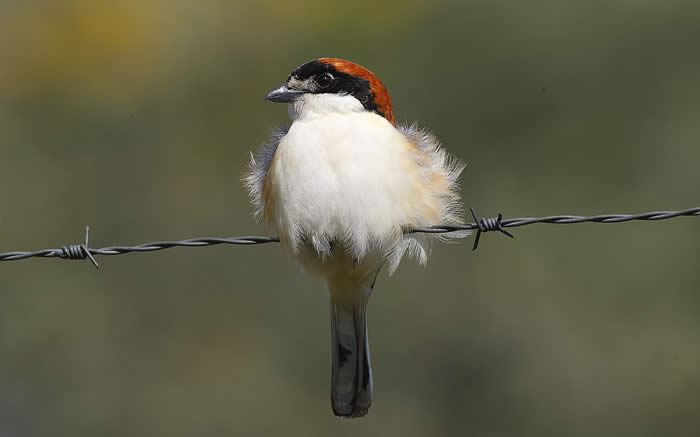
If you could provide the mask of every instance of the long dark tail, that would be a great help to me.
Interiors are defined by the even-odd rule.
[[[366,300],[362,302],[342,302],[331,297],[332,366],[331,385],[331,401],[333,410],[336,416],[345,417],[362,417],[366,415],[371,404],[372,398],[372,375],[370,363],[369,348],[367,331]]]

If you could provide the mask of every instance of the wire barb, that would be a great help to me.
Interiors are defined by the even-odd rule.
[[[85,240],[84,244],[76,245],[64,245],[61,250],[56,256],[64,259],[75,260],[83,260],[87,258],[92,262],[96,269],[99,269],[99,265],[93,256],[89,248],[89,226],[86,226],[85,236]]]
[[[600,223],[622,223],[635,220],[653,221],[664,220],[684,216],[700,217],[700,206],[683,210],[661,211],[655,211],[632,215],[628,214],[611,214],[592,216],[583,216],[563,215],[534,218],[530,217],[503,219],[501,212],[497,217],[479,219],[474,209],[470,208],[475,223],[461,224],[447,224],[418,228],[405,228],[403,233],[446,233],[469,230],[477,230],[473,250],[477,249],[482,232],[498,231],[514,239],[514,235],[504,228],[524,226],[536,223],[557,224],[570,224],[587,222]],[[255,245],[271,243],[280,241],[278,237],[250,236],[223,238],[199,238],[175,241],[161,241],[146,243],[134,246],[113,246],[96,249],[90,249],[88,243],[89,227],[86,227],[85,242],[79,245],[68,245],[58,249],[45,249],[32,252],[12,252],[0,253],[0,261],[10,261],[36,257],[48,258],[55,257],[64,259],[79,260],[89,259],[95,267],[100,268],[93,255],[117,255],[135,252],[148,252],[168,249],[174,247],[199,247],[223,244],[244,245]]]
[[[502,227],[502,214],[500,211],[497,217],[485,218],[478,219],[476,214],[474,208],[470,207],[470,210],[475,223],[478,225],[477,232],[473,246],[472,251],[477,250],[480,239],[482,233],[493,231],[498,231],[506,235],[512,239],[514,239],[514,235]]]

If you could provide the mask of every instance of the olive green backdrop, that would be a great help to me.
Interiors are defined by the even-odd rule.
[[[85,224],[92,226],[92,247],[204,236],[266,235],[265,227],[255,223],[240,181],[250,150],[265,140],[270,128],[287,122],[286,108],[262,100],[297,64],[322,55],[348,58],[373,69],[391,91],[398,121],[419,122],[436,133],[454,155],[470,163],[462,177],[463,199],[484,215],[526,216],[631,212],[685,208],[700,205],[700,55],[700,4],[688,1],[352,1],[169,1],[97,2],[82,0],[19,2],[0,2],[0,251],[31,250],[81,242]],[[700,434],[700,217],[621,224],[536,225],[515,229],[516,240],[486,234],[477,253],[470,251],[472,240],[436,247],[426,269],[406,261],[392,278],[381,274],[369,309],[376,400],[366,420],[342,421],[333,417],[329,404],[329,320],[325,287],[302,274],[275,246],[197,248],[99,258],[99,272],[86,262],[39,259],[0,263],[0,436],[102,436],[339,435],[618,436],[696,435]]]

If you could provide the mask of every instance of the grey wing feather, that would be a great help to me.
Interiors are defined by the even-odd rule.
[[[283,137],[287,134],[289,127],[273,129],[271,133],[270,138],[266,143],[259,147],[257,151],[251,152],[248,171],[244,174],[242,179],[251,199],[254,209],[254,213],[256,217],[260,218],[264,210],[264,200],[262,194],[263,181],[269,169],[278,146]]]

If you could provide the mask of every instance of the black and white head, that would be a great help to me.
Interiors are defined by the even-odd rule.
[[[378,78],[372,72],[357,64],[349,61],[337,58],[319,58],[302,64],[293,71],[283,85],[271,91],[265,98],[270,101],[284,103],[293,103],[290,108],[293,117],[298,116],[301,111],[352,111],[363,110],[376,113],[395,125],[391,99],[386,88]]]

